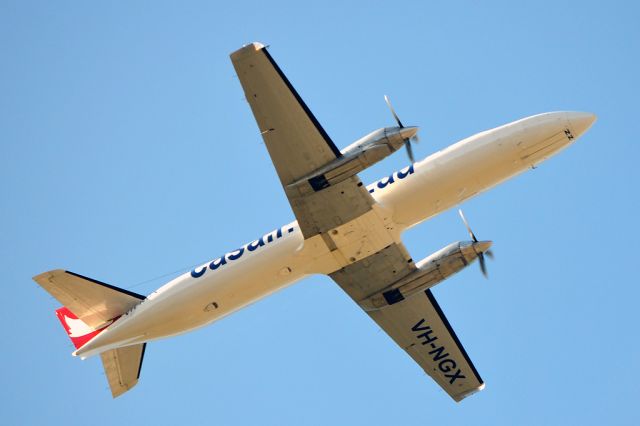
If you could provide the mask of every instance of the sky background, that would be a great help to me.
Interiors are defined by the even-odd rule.
[[[640,342],[638,338],[638,182],[640,10],[635,1],[335,2],[89,2],[0,0],[0,260],[4,305],[0,315],[1,356],[0,421],[4,424],[145,424],[294,425],[431,424],[532,425],[549,424],[640,424]],[[484,391],[456,404],[327,277],[312,277],[197,332],[149,344],[139,385],[124,396],[112,401],[99,358],[82,361],[71,357],[72,346],[53,312],[60,305],[30,279],[36,274],[61,267],[146,295],[178,272],[228,251],[294,219],[227,55],[249,41],[262,41],[340,148],[374,129],[395,124],[382,98],[388,93],[405,125],[421,125],[421,143],[414,148],[419,159],[477,132],[533,114],[557,110],[591,111],[599,115],[596,124],[573,146],[541,166],[465,203],[463,208],[478,237],[493,240],[496,259],[489,264],[490,280],[484,280],[475,264],[433,289],[436,297],[487,385]],[[420,259],[451,242],[469,238],[454,209],[407,232],[403,238],[414,259]],[[366,184],[407,165],[402,151],[361,174]]]

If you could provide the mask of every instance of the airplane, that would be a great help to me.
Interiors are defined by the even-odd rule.
[[[596,115],[583,112],[550,112],[528,117],[473,135],[415,163],[411,144],[417,136],[418,127],[404,126],[385,96],[397,125],[378,129],[340,150],[321,126],[264,45],[254,41],[229,55],[296,219],[175,278],[146,296],[62,269],[44,272],[33,279],[64,306],[55,312],[76,349],[72,354],[83,359],[100,354],[113,398],[131,389],[138,381],[147,342],[184,333],[212,323],[309,275],[326,274],[456,402],[484,388],[484,383],[430,289],[476,260],[486,276],[485,256],[490,257],[492,241],[477,240],[461,210],[460,214],[471,240],[454,242],[416,263],[401,241],[403,232],[541,163],[575,142],[595,122]],[[411,162],[408,166],[366,186],[356,174],[405,146]]]

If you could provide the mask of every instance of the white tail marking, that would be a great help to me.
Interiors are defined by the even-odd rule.
[[[70,318],[65,315],[64,318],[65,322],[69,328],[69,336],[73,338],[80,337],[88,334],[96,330],[94,330],[80,319],[74,319]]]

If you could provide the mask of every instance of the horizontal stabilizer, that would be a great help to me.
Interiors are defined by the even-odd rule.
[[[139,377],[146,347],[146,343],[110,350],[102,353],[101,357],[112,395],[114,399],[132,388],[137,384]]]
[[[94,329],[101,328],[111,320],[122,315],[141,302],[146,297],[72,272],[61,270],[53,270],[36,276],[33,279],[79,319],[88,326]]]

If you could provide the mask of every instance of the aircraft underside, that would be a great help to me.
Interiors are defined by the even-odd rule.
[[[231,58],[270,155],[297,220],[222,255],[169,282],[146,297],[68,271],[53,270],[33,278],[63,304],[57,315],[77,348],[73,354],[85,358],[100,353],[114,398],[136,385],[147,342],[192,330],[217,320],[311,274],[325,274],[332,278],[399,346],[457,402],[484,387],[484,382],[429,289],[477,260],[486,274],[485,257],[490,255],[491,242],[478,240],[463,215],[471,240],[452,243],[417,263],[402,244],[402,232],[544,161],[577,140],[594,123],[595,115],[577,112],[554,112],[532,116],[470,137],[414,163],[411,142],[418,128],[404,126],[391,107],[397,126],[376,130],[340,151],[319,124],[263,45],[254,42],[233,53]],[[357,173],[405,146],[412,164],[365,187]]]

